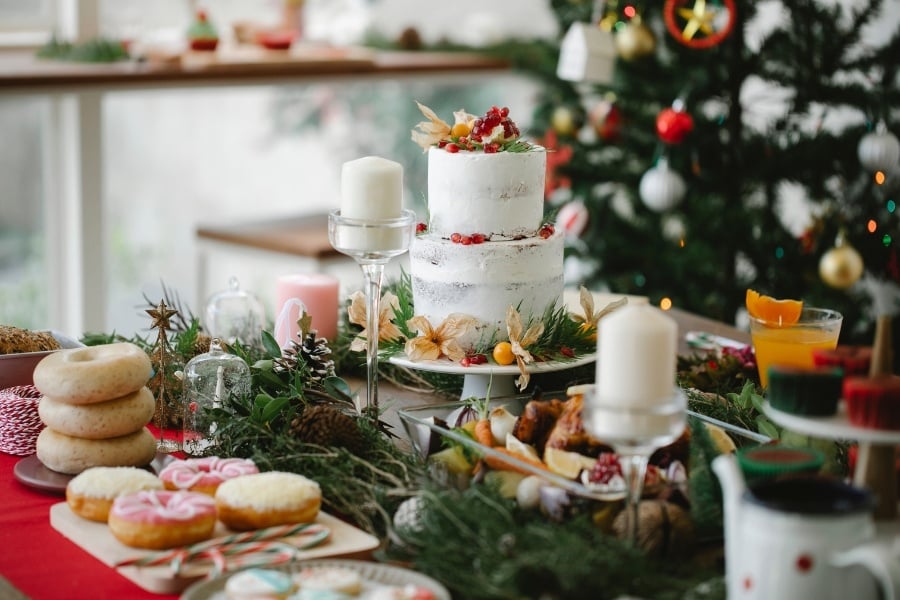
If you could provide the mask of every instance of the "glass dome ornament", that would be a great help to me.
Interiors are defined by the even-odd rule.
[[[224,351],[219,338],[214,338],[207,353],[197,355],[188,362],[184,369],[182,400],[183,412],[183,441],[182,448],[185,453],[192,456],[202,456],[215,446],[215,434],[218,428],[217,420],[221,417],[221,411],[230,397],[249,395],[251,388],[251,375],[249,366],[242,358]]]
[[[207,303],[206,310],[205,328],[210,336],[224,341],[228,344],[232,344],[238,341],[244,345],[261,346],[261,331],[265,328],[266,318],[265,308],[257,296],[250,292],[241,289],[237,277],[230,277],[228,289],[214,294]]]

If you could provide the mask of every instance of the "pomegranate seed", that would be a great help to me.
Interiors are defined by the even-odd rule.
[[[459,233],[455,233],[457,232],[451,234],[450,238],[451,242],[456,243],[460,243],[462,237],[463,236]]]
[[[427,231],[427,225],[422,222],[418,222],[416,226],[416,232],[418,233],[422,233],[426,231]]]
[[[501,117],[505,118],[508,117],[509,113],[509,109],[508,107],[504,107],[500,109],[500,113]]]
[[[461,237],[460,242],[462,245],[471,245],[472,243],[472,237],[467,235],[465,235]]]
[[[460,361],[461,366],[467,367],[471,365],[472,363],[472,359],[468,356],[464,356]]]
[[[575,354],[572,348],[570,348],[566,346],[562,346],[559,351],[562,355],[570,358],[574,358]]]
[[[486,364],[488,361],[487,356],[484,354],[477,354],[475,355],[474,355],[473,359],[477,360],[477,364]]]
[[[458,152],[460,148],[455,144],[447,144],[446,148],[445,148],[447,152],[452,153],[456,153]]]
[[[468,144],[468,140],[466,136],[460,136],[458,139],[458,143],[464,145]]]
[[[442,148],[446,147],[448,143],[447,140],[440,140],[438,143],[438,147],[441,148]]]
[[[471,235],[472,239],[472,243],[475,244],[479,244],[483,243],[486,239],[485,235],[481,233],[475,233]]]

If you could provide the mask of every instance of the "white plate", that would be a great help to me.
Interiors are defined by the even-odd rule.
[[[440,583],[428,576],[406,569],[380,563],[350,560],[311,560],[278,567],[271,567],[275,571],[296,572],[306,567],[337,567],[350,569],[359,573],[363,580],[364,588],[360,598],[365,598],[365,594],[380,587],[413,585],[426,588],[433,592],[437,600],[452,600],[449,591]],[[194,584],[183,593],[180,600],[226,600],[224,591],[226,582],[235,573],[230,573],[211,580]]]

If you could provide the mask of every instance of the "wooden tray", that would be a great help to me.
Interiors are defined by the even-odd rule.
[[[105,564],[111,567],[121,561],[150,553],[123,545],[113,537],[106,524],[86,520],[74,514],[64,501],[52,506],[50,510],[50,522],[53,528],[87,552]],[[379,539],[328,514],[320,512],[316,522],[329,528],[331,532],[330,538],[318,546],[297,552],[300,560],[328,557],[361,558],[367,557],[368,553],[379,545]],[[162,594],[178,594],[190,585],[207,576],[211,566],[202,564],[189,564],[176,576],[168,566],[139,567],[131,566],[117,568],[118,572],[147,591]],[[218,537],[233,533],[218,522],[214,535]]]

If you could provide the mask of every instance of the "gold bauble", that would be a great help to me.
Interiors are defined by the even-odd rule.
[[[559,136],[570,137],[576,135],[584,124],[584,116],[583,111],[576,107],[568,106],[557,106],[551,115],[550,122],[553,129]]]
[[[640,59],[653,54],[656,48],[656,38],[652,31],[644,24],[632,22],[624,27],[615,34],[615,45],[619,56],[626,61],[631,61]]]
[[[855,284],[862,276],[864,269],[863,259],[857,250],[846,242],[827,251],[821,258],[819,264],[819,275],[826,284],[837,289],[846,289]]]

